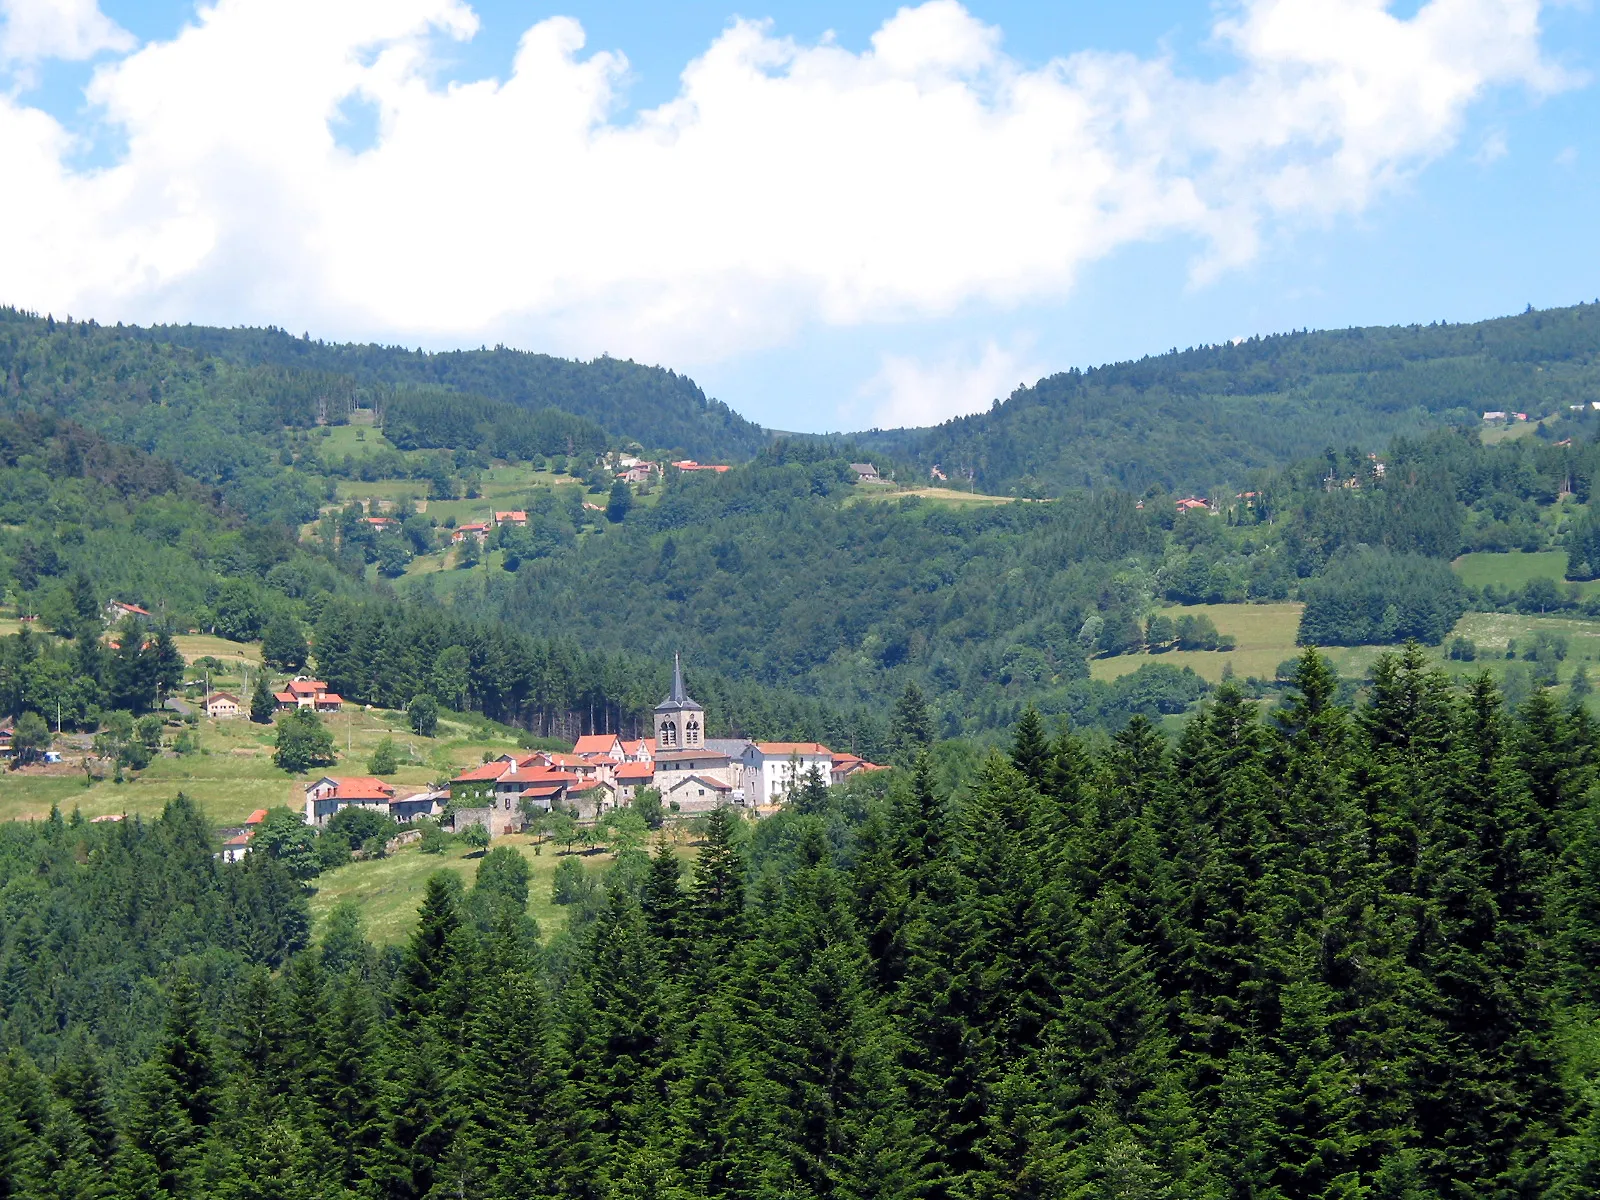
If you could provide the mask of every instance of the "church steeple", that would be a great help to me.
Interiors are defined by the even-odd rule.
[[[680,656],[675,653],[673,680],[669,694],[654,710],[658,749],[669,750],[703,747],[703,708],[687,694],[683,680]]]

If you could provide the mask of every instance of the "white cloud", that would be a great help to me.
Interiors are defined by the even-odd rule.
[[[0,0],[0,61],[31,63],[50,58],[83,60],[105,51],[127,51],[135,45],[133,37],[101,12],[95,0]]]
[[[114,166],[81,172],[68,165],[72,139],[46,114],[0,96],[0,155],[9,177],[0,195],[0,300],[109,318],[272,322],[329,334],[439,343],[496,340],[583,355],[603,349],[690,367],[782,342],[808,323],[851,325],[942,316],[971,305],[1011,306],[1065,295],[1084,265],[1132,242],[1179,237],[1198,245],[1197,279],[1250,260],[1270,223],[1327,220],[1363,210],[1377,194],[1459,142],[1470,104],[1492,87],[1519,86],[1540,94],[1573,84],[1540,51],[1538,0],[1431,0],[1405,20],[1376,0],[1247,0],[1217,19],[1215,40],[1238,59],[1231,73],[1205,83],[1183,76],[1169,60],[1087,52],[1030,69],[1003,53],[999,33],[950,0],[900,10],[858,54],[831,41],[799,45],[761,23],[736,21],[685,69],[677,97],[634,118],[618,118],[627,63],[618,53],[587,53],[578,23],[554,17],[526,31],[507,79],[438,85],[434,39],[473,37],[477,18],[462,0],[220,0],[170,41],[149,44],[97,69],[87,97],[128,146]],[[352,96],[380,112],[378,143],[359,155],[339,148],[329,127]],[[82,39],[50,43],[70,54],[109,36],[72,0]],[[891,410],[915,389],[885,381]],[[884,379],[918,377],[886,361]]]
[[[976,356],[953,350],[930,362],[913,356],[883,354],[878,372],[860,389],[860,397],[872,406],[867,422],[876,427],[889,428],[935,424],[951,417],[987,409],[996,399],[1004,399],[1015,389],[1041,377],[1046,371],[1026,359],[1026,346],[1003,347],[990,338]],[[853,408],[840,411],[847,424],[860,421]]]

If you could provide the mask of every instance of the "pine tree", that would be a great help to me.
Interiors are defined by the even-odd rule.
[[[933,720],[921,691],[913,683],[908,683],[897,704],[891,728],[890,740],[894,748],[893,757],[898,766],[911,766],[932,743],[934,738]]]
[[[270,724],[276,711],[277,705],[272,693],[269,688],[265,674],[257,675],[250,701],[250,721],[259,724]]]
[[[1053,755],[1044,728],[1042,719],[1034,705],[1028,704],[1016,728],[1011,756],[1012,764],[1032,786],[1042,791],[1049,785]]]

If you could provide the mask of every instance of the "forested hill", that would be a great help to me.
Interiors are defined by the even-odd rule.
[[[668,369],[607,357],[584,362],[506,348],[428,353],[372,344],[338,344],[295,337],[280,329],[185,326],[156,326],[138,334],[246,365],[262,364],[346,374],[363,384],[438,386],[535,409],[553,407],[594,421],[614,435],[636,438],[648,447],[677,448],[708,460],[750,458],[769,440],[766,432],[719,401],[708,398],[692,379]]]
[[[886,457],[908,461],[922,474],[937,465],[952,478],[971,472],[980,491],[1046,496],[1081,487],[1113,486],[1140,493],[1152,486],[1205,494],[1249,481],[1251,473],[1355,443],[1364,451],[1379,451],[1395,436],[1443,424],[1476,424],[1485,410],[1525,411],[1535,418],[1600,398],[1600,307],[1600,302],[1469,324],[1360,328],[1255,337],[1233,344],[1200,347],[1082,371],[1065,371],[1018,390],[987,412],[955,419],[930,429],[877,430],[853,436],[859,445]]]
[[[0,393],[11,406],[47,407],[97,425],[108,409],[124,402],[164,401],[184,393],[242,404],[236,421],[249,429],[310,424],[323,415],[337,417],[352,405],[381,406],[395,397],[426,399],[432,408],[464,403],[472,422],[506,425],[506,405],[523,412],[555,409],[603,429],[613,442],[632,438],[648,449],[678,451],[710,461],[748,459],[769,441],[765,431],[704,394],[691,379],[668,370],[610,358],[579,362],[505,349],[428,354],[397,347],[328,344],[273,329],[223,329],[203,326],[107,327],[90,322],[62,322],[12,309],[0,309]]]

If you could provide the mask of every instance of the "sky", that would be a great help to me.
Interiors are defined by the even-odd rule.
[[[1586,0],[1151,0],[1142,4],[953,0],[897,4],[746,0],[545,4],[519,0],[0,0],[0,303],[102,321],[276,325],[316,337],[443,349],[498,344],[580,358],[608,354],[679,369],[746,416],[777,429],[819,431],[931,423],[988,406],[1043,374],[1286,329],[1476,319],[1600,298],[1600,21]]]

